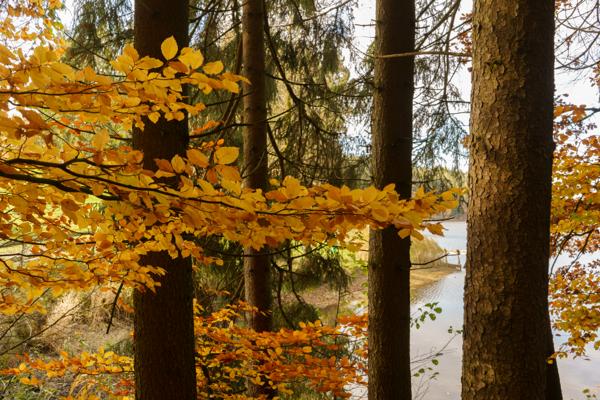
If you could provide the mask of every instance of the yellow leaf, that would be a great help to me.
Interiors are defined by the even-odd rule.
[[[384,193],[385,192],[393,192],[395,189],[395,184],[393,183],[391,183],[387,185],[383,188]]]
[[[224,67],[223,63],[220,61],[214,61],[216,62],[211,62],[206,64],[203,68],[204,72],[208,74],[212,74],[213,75],[218,74],[223,71]]]
[[[237,196],[241,195],[241,186],[240,182],[226,180],[222,180],[221,182],[221,186],[225,189]]]
[[[367,188],[362,192],[362,199],[365,203],[369,203],[375,200],[377,197],[379,193],[377,189],[372,186],[371,186]]]
[[[200,51],[187,48],[183,48],[180,56],[178,57],[180,61],[189,67],[193,69],[197,69],[202,65],[204,61],[204,57]]]
[[[239,148],[235,147],[221,147],[215,151],[214,157],[217,164],[229,164],[234,162],[238,158],[239,152]]]
[[[156,112],[153,112],[149,114],[148,117],[153,123],[157,123],[160,117],[160,113]]]
[[[135,48],[130,44],[127,44],[124,48],[123,53],[128,55],[133,61],[137,61],[139,58],[139,54]]]
[[[398,233],[399,237],[403,239],[407,237],[411,234],[411,230],[409,229],[400,229]]]
[[[372,215],[374,219],[380,222],[384,222],[388,220],[389,214],[388,210],[382,207],[377,207],[372,209]]]
[[[221,165],[217,165],[216,168],[219,173],[223,179],[225,179],[233,181],[241,181],[241,177],[239,173],[239,171],[237,167]]]
[[[166,60],[170,60],[175,57],[176,53],[177,55],[178,47],[177,42],[173,36],[171,36],[163,41],[161,45],[161,50],[162,54]]]
[[[443,226],[439,223],[435,224],[432,224],[427,226],[427,229],[432,233],[438,235],[443,236]]]
[[[447,192],[443,192],[442,195],[441,194],[443,200],[448,201],[453,201],[455,197],[454,193],[450,191],[445,191]]]
[[[107,130],[101,130],[101,131],[95,134],[93,139],[92,142],[92,146],[98,150],[103,150],[107,143],[109,142],[110,138],[109,134]]]
[[[173,168],[177,173],[181,173],[184,172],[186,164],[182,157],[178,155],[176,155],[171,159],[171,164]]]
[[[205,154],[200,151],[196,149],[190,149],[185,153],[187,153],[187,157],[189,161],[193,164],[202,168],[206,168],[208,165],[208,158]]]
[[[236,94],[240,92],[238,84],[232,81],[225,79],[224,79],[220,82],[222,82],[224,88],[230,92],[231,92]]]
[[[146,70],[158,68],[162,66],[163,62],[157,59],[149,57],[145,56],[147,57],[142,58],[139,63],[136,64],[137,68],[138,68]]]
[[[422,240],[424,237],[419,231],[415,230],[413,230],[411,234],[412,234],[412,236],[418,240]]]

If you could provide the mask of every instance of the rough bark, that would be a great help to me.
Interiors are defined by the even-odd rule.
[[[552,136],[553,106],[553,0],[477,0],[475,4],[473,20],[473,70],[472,109],[469,143],[470,152],[467,267],[465,289],[465,315],[463,357],[462,399],[503,400],[507,399],[540,400],[546,398],[547,376],[551,375],[546,359],[549,353],[548,281],[549,229],[552,155],[554,146]]]
[[[243,133],[244,175],[244,185],[249,188],[266,190],[268,182],[267,135],[267,121],[265,73],[264,23],[265,13],[263,0],[246,0],[243,5],[242,26],[243,33],[242,54],[243,74],[251,81],[250,85],[244,84],[244,122],[246,126]],[[269,256],[259,254],[264,253],[266,249],[258,251],[246,248],[244,262],[245,298],[248,303],[257,308],[258,312],[248,316],[250,327],[257,331],[268,331],[272,329],[272,300]],[[248,384],[249,394],[254,395],[262,394],[272,398],[273,392],[268,386],[259,386]]]
[[[371,231],[369,258],[369,360],[368,395],[370,400],[411,400],[410,343],[410,238],[400,239],[395,228],[389,228],[382,231]],[[412,168],[412,115],[414,57],[375,59],[375,68],[372,122],[372,173],[375,187],[381,188],[390,183],[396,183],[396,189],[402,198],[409,198],[411,194]],[[415,6],[413,0],[378,0],[376,4],[376,55],[383,55],[414,51],[415,37]]]
[[[142,257],[141,264],[162,267],[168,272],[159,280],[161,285],[155,293],[137,291],[134,295],[135,317],[135,339],[134,344],[135,362],[136,400],[196,400],[196,390],[193,319],[193,291],[191,261],[188,257],[172,259],[166,252],[154,252]],[[161,59],[160,43],[172,34],[181,48],[188,43],[188,0],[135,0],[135,46],[142,57],[147,55]],[[133,145],[144,152],[143,167],[150,170],[156,170],[155,158],[170,159],[177,154],[184,154],[189,139],[187,119],[183,121],[167,122],[161,119],[156,125],[147,120],[144,131],[134,130]]]

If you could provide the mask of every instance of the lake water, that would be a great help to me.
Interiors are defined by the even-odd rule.
[[[443,311],[434,321],[428,321],[420,329],[412,331],[412,360],[418,360],[441,351],[442,355],[435,357],[440,363],[435,367],[430,360],[414,363],[415,371],[423,367],[432,367],[438,374],[432,379],[430,370],[418,378],[413,378],[413,391],[415,399],[437,400],[460,399],[460,384],[462,348],[462,340],[460,335],[447,333],[449,327],[461,329],[463,321],[463,297],[464,271],[458,271],[419,291],[413,305],[414,312],[427,303],[438,302]],[[580,358],[576,359],[559,360],[559,371],[565,400],[573,400],[586,399],[581,390],[586,388],[595,389],[596,393],[600,391],[600,352],[590,348],[588,360]],[[466,245],[466,222],[450,222],[444,224],[447,230],[444,237],[435,237],[436,241],[446,250],[461,250],[460,263],[464,265]],[[448,261],[456,262],[454,256]],[[556,337],[557,345],[561,339]],[[561,266],[562,259],[556,264]]]

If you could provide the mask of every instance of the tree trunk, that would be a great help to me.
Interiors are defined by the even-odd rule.
[[[244,185],[249,188],[266,190],[268,183],[267,122],[265,74],[264,21],[265,13],[263,0],[246,0],[243,4],[242,26],[243,32],[242,54],[243,74],[250,80],[251,84],[244,84],[244,121],[247,125],[244,130],[243,138],[244,156]],[[250,328],[259,332],[272,330],[272,300],[269,256],[260,254],[267,250],[263,248],[259,252],[246,248],[244,262],[245,296],[247,302],[258,309],[258,312],[248,315]],[[259,386],[248,384],[249,394],[256,396],[262,394],[272,397],[273,391],[267,386]]]
[[[166,252],[154,252],[142,257],[141,264],[163,267],[168,272],[159,280],[161,285],[155,294],[149,291],[142,292],[138,291],[134,294],[135,316],[135,337],[134,344],[135,362],[136,400],[196,400],[196,392],[193,317],[193,290],[191,260],[187,258],[172,259]],[[150,56],[162,59],[160,47],[163,40],[173,35],[181,48],[188,44],[188,0],[135,0],[135,46],[141,56]],[[161,119],[156,125],[146,119],[144,131],[134,130],[133,145],[144,152],[144,169],[157,170],[154,158],[170,159],[177,154],[184,154],[189,140],[187,120],[167,122]]]
[[[410,343],[410,238],[400,239],[395,228],[389,228],[382,231],[371,231],[369,254],[369,358],[368,395],[370,400],[411,400]],[[412,114],[414,62],[414,57],[375,59],[375,75],[372,120],[372,148],[373,158],[372,173],[375,186],[381,188],[390,183],[396,183],[396,189],[402,198],[411,197],[412,177]],[[376,4],[376,55],[396,54],[413,51],[415,42],[415,1],[378,0]]]
[[[546,398],[549,347],[548,284],[549,228],[553,142],[553,0],[477,0],[475,4],[473,20],[473,77],[471,122],[469,142],[470,154],[467,264],[465,290],[465,316],[463,354],[462,399],[503,399],[541,400]]]
[[[267,134],[265,84],[264,18],[263,0],[246,0],[243,7],[243,58],[244,76],[250,80],[250,85],[244,84],[244,123],[248,125],[244,130],[244,164],[245,186],[250,188],[266,190],[268,184],[267,173]],[[267,331],[271,329],[271,302],[270,269],[268,256],[256,255],[257,252],[247,249],[246,254],[252,257],[245,257],[245,292],[247,302],[266,313],[256,313],[251,319],[251,327],[258,331]]]

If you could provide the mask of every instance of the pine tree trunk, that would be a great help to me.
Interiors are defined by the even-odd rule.
[[[389,228],[382,231],[371,231],[369,250],[369,358],[368,395],[370,400],[411,400],[410,343],[410,238],[400,239],[395,229]],[[412,183],[412,107],[414,87],[414,57],[409,57],[375,59],[375,75],[372,120],[372,150],[373,158],[372,173],[375,186],[381,188],[390,183],[396,183],[396,189],[402,198],[410,198]],[[378,0],[376,4],[376,55],[396,54],[413,51],[415,42],[415,1]]]
[[[243,29],[242,60],[244,76],[250,80],[251,84],[244,84],[244,121],[247,125],[244,130],[243,138],[244,150],[244,185],[249,188],[266,190],[268,183],[267,126],[267,115],[265,89],[264,6],[263,0],[246,0],[243,4],[242,29]],[[258,309],[257,313],[249,314],[249,324],[251,328],[259,332],[272,330],[272,300],[269,256],[259,254],[268,251],[264,248],[259,251],[246,249],[244,263],[245,297],[247,302]],[[249,395],[255,395],[263,394],[270,398],[274,392],[268,387],[249,384]]]
[[[246,187],[265,190],[268,184],[267,171],[267,117],[265,91],[264,15],[263,0],[246,0],[243,6],[243,75],[251,81],[250,85],[244,84],[244,122],[247,126],[244,131],[244,182]],[[267,331],[271,329],[271,302],[270,269],[268,256],[255,255],[245,258],[245,286],[246,300],[252,305],[265,312],[256,314],[251,320],[251,327],[258,331]],[[245,254],[250,255],[261,253],[247,249]]]
[[[193,290],[191,260],[187,258],[172,259],[166,252],[155,252],[142,257],[141,264],[163,267],[168,272],[159,280],[161,285],[154,294],[150,291],[134,293],[135,319],[135,337],[134,344],[135,362],[136,400],[196,400],[196,392],[193,319]],[[160,47],[163,40],[173,34],[180,48],[188,44],[188,0],[135,0],[135,46],[141,56],[150,56],[162,59]],[[170,159],[177,154],[184,154],[189,140],[187,120],[167,122],[161,119],[156,125],[146,120],[144,131],[134,130],[133,145],[144,152],[143,167],[150,170],[156,170],[154,159]]]
[[[546,398],[547,378],[551,372],[546,361],[549,351],[548,280],[549,228],[553,142],[553,0],[477,0],[475,6],[473,20],[473,73],[472,108],[469,144],[470,152],[467,267],[465,289],[465,315],[463,357],[462,399],[501,400],[541,400]]]

